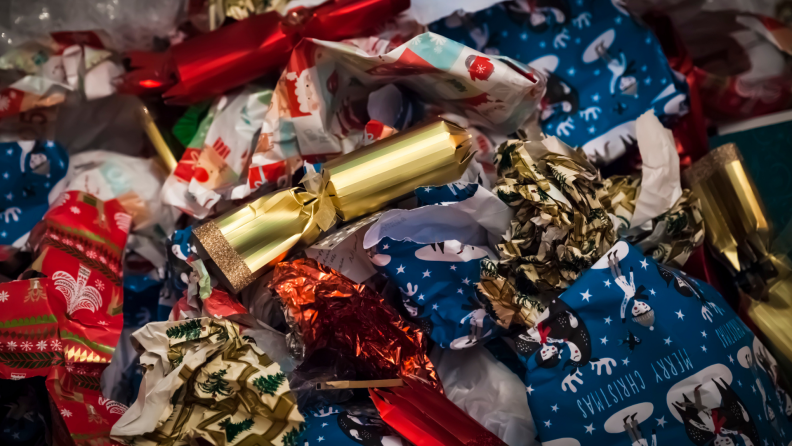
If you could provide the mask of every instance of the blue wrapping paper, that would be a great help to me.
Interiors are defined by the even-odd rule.
[[[392,431],[390,427],[381,420],[377,411],[373,406],[361,405],[331,405],[302,413],[306,421],[306,429],[301,434],[299,444],[338,446],[354,446],[358,445],[373,446],[400,446],[404,444],[400,436]]]
[[[619,242],[563,294],[551,302],[535,327],[523,330],[511,337],[527,372],[525,376],[530,407],[544,445],[658,445],[678,444],[713,445],[753,445],[788,444],[792,439],[792,401],[779,385],[777,364],[773,358],[712,287],[680,272],[658,264],[625,242]]]
[[[454,15],[429,25],[430,30],[488,54],[505,56],[529,65],[547,76],[547,91],[542,101],[540,123],[545,134],[557,136],[570,146],[582,146],[588,155],[602,162],[609,162],[624,153],[627,145],[635,143],[635,118],[652,108],[661,119],[687,113],[686,98],[687,86],[683,78],[671,70],[655,36],[630,16],[618,0],[519,0],[502,3],[476,13],[463,16]]]
[[[367,233],[364,244],[375,267],[399,287],[405,309],[416,323],[442,348],[462,349],[467,348],[502,334],[506,329],[497,324],[497,316],[486,298],[479,296],[476,290],[481,274],[481,258],[498,259],[491,247],[498,235],[506,230],[513,213],[500,200],[477,184],[469,183],[454,183],[445,186],[420,188],[416,190],[417,197],[424,206],[410,211],[396,210],[386,212]]]
[[[58,182],[64,178],[68,169],[68,156],[63,147],[52,141],[22,141],[16,142],[0,143],[0,245],[13,245],[19,247],[26,241],[28,232],[38,223],[49,208],[49,195]]]

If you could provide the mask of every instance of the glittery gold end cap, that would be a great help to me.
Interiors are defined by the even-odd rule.
[[[714,172],[720,169],[724,166],[734,161],[742,161],[742,157],[736,144],[732,143],[727,143],[710,152],[704,157],[693,164],[684,174],[685,181],[688,186],[692,186],[711,177]]]
[[[253,273],[241,257],[231,246],[222,234],[220,230],[213,220],[193,230],[193,233],[200,242],[211,258],[220,269],[226,277],[231,285],[237,293],[254,281],[255,277]]]

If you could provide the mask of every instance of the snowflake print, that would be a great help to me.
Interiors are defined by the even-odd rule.
[[[430,34],[430,40],[434,45],[439,46],[445,45],[447,43],[448,39],[442,36],[436,34],[432,34],[431,36]]]
[[[99,291],[103,291],[105,287],[105,285],[98,279],[96,279],[94,285],[94,287],[98,289]]]
[[[2,112],[7,111],[10,107],[10,101],[9,97],[5,96],[0,96],[0,112]]]
[[[74,368],[72,364],[67,364],[65,367],[67,371],[67,372],[71,373],[74,372]]]
[[[61,240],[60,239],[60,237],[58,237],[58,236],[54,234],[50,234],[49,236],[52,240],[57,241]]]
[[[100,256],[99,259],[99,261],[103,263],[107,263],[107,259],[103,256]]]
[[[68,246],[73,246],[74,244],[74,242],[73,241],[69,239],[66,239],[62,242]]]
[[[52,349],[56,350],[60,350],[61,348],[61,342],[58,340],[53,340],[51,341]]]
[[[90,250],[92,251],[88,251],[87,254],[86,254],[89,259],[96,259],[98,255],[97,255],[96,251]]]
[[[40,341],[39,341],[36,346],[41,351],[45,350],[47,346],[47,345],[46,341],[42,341],[44,340]]]
[[[84,248],[82,244],[77,244],[76,247],[79,251],[83,252],[84,250]]]
[[[108,322],[103,320],[101,321],[100,321],[97,323],[104,326],[108,325]]]
[[[80,210],[77,206],[72,206],[71,208],[70,206],[70,211],[75,214],[79,215],[81,211]]]
[[[65,418],[67,418],[71,416],[72,414],[69,410],[64,408],[65,409],[61,409],[60,414]]]
[[[16,342],[12,341],[11,341],[7,343],[7,347],[9,351],[13,351],[15,350],[17,346]]]
[[[6,302],[8,299],[9,295],[7,291],[3,291],[1,292],[0,293],[0,302]]]
[[[25,351],[29,351],[33,348],[33,344],[31,342],[25,341],[26,342],[22,342],[21,347],[22,350]]]

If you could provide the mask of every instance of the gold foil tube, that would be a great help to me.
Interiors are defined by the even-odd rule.
[[[463,128],[446,121],[435,121],[384,139],[357,151],[340,157],[325,164],[324,169],[330,175],[325,191],[335,207],[336,215],[343,220],[350,220],[372,212],[411,194],[417,187],[444,184],[458,180],[472,158],[470,136]],[[312,218],[317,212],[319,200],[300,187],[271,193],[205,224],[194,230],[198,251],[210,269],[217,268],[227,286],[238,292],[285,257],[289,251],[297,246],[313,243],[322,232]]]
[[[148,111],[147,107],[141,106],[138,112],[139,118],[144,129],[152,144],[163,162],[169,173],[174,171],[177,165],[177,162],[174,156]]]
[[[736,145],[728,144],[716,149],[697,162],[686,172],[685,179],[702,202],[701,210],[706,224],[706,237],[716,251],[722,255],[735,272],[741,272],[755,262],[769,260],[778,275],[767,283],[767,301],[758,301],[743,293],[743,305],[747,315],[766,337],[775,353],[784,356],[784,363],[789,369],[792,353],[792,272],[787,265],[788,260],[770,253],[770,228],[754,184],[742,163],[742,158]]]
[[[322,167],[330,173],[328,191],[340,218],[346,221],[365,215],[412,193],[416,187],[445,184],[459,179],[472,157],[470,136],[465,129],[447,121],[436,121],[387,138],[351,153],[328,162]]]
[[[735,144],[727,144],[714,150],[693,165],[686,173],[685,177],[693,192],[701,199],[703,216],[707,227],[706,235],[709,242],[727,261],[737,271],[741,271],[741,264],[754,262],[768,255],[770,236],[770,229],[757,193],[753,184],[742,163],[742,159]]]

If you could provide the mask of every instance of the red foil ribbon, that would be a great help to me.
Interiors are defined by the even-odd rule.
[[[427,339],[420,330],[400,317],[375,291],[364,285],[356,283],[330,268],[310,259],[300,259],[292,262],[282,262],[276,266],[271,286],[283,300],[303,336],[307,355],[320,348],[332,348],[340,352],[354,365],[359,379],[387,379],[401,377],[416,376],[427,381],[436,389],[440,389],[440,382],[432,364],[426,354]]]
[[[409,7],[409,0],[338,0],[327,2],[313,9],[297,8],[283,16],[274,11],[249,18],[196,37],[174,46],[167,53],[129,52],[130,66],[139,69],[126,75],[120,89],[128,93],[138,94],[152,89],[171,88],[163,94],[171,104],[189,104],[220,94],[232,88],[245,84],[278,67],[286,64],[293,49],[303,37],[334,41],[356,36],[381,24]]]
[[[370,389],[370,395],[383,420],[401,435],[417,446],[505,446],[504,442],[485,428],[447,398],[421,381],[411,378],[404,378],[405,386],[385,389]]]

